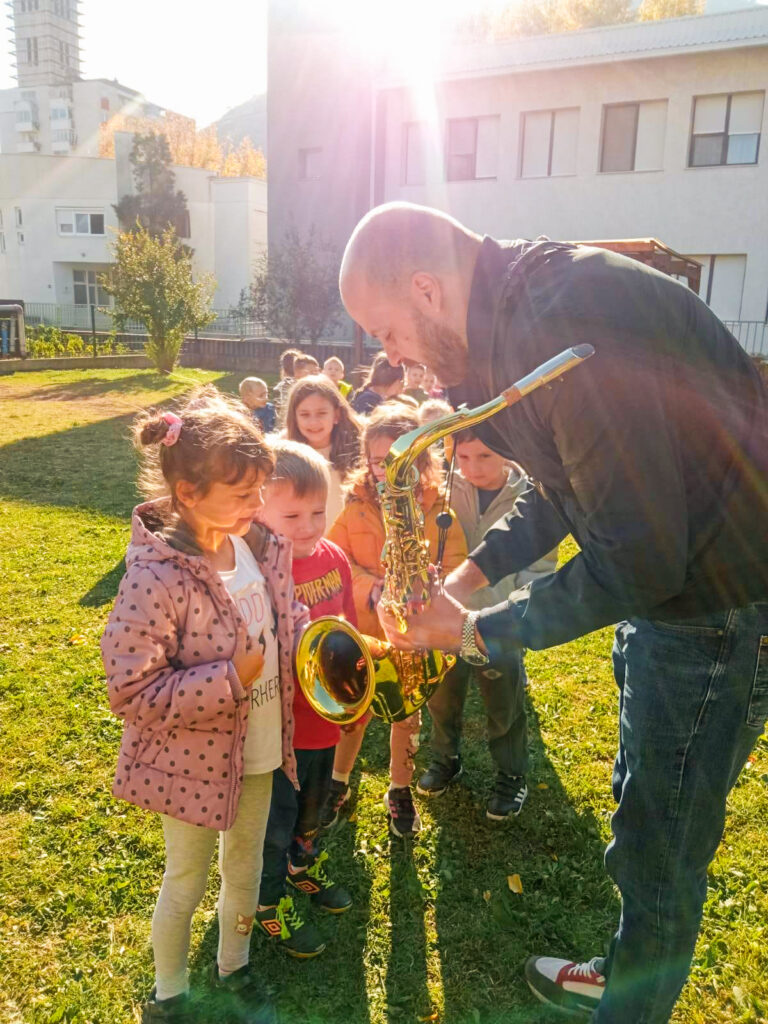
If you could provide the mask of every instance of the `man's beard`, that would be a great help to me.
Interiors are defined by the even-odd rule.
[[[437,325],[428,319],[416,308],[412,307],[411,316],[423,363],[434,372],[441,384],[451,386],[459,385],[466,377],[468,360],[466,344],[458,333],[444,326]]]

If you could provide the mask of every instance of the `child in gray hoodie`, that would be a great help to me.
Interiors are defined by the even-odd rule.
[[[503,661],[476,668],[459,659],[428,704],[433,723],[431,765],[418,781],[417,791],[424,796],[440,796],[463,772],[459,751],[464,704],[469,683],[475,678],[485,704],[490,752],[497,770],[497,779],[487,805],[487,818],[501,820],[519,814],[527,796],[526,772],[528,767],[527,732],[524,698],[526,678],[522,652],[513,652]],[[511,510],[530,483],[520,468],[506,461],[482,442],[470,428],[456,434],[454,440],[458,471],[454,476],[451,503],[466,537],[469,552],[480,543],[486,531]],[[527,568],[473,594],[466,605],[473,609],[491,607],[505,601],[514,591],[555,570],[558,554],[556,550]]]

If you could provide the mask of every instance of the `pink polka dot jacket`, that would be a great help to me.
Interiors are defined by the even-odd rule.
[[[219,576],[202,553],[183,522],[164,519],[162,502],[148,502],[134,509],[131,540],[126,557],[127,569],[101,642],[111,708],[125,723],[113,790],[114,796],[184,821],[221,830],[229,829],[235,818],[243,777],[243,749],[250,703],[231,660],[240,635],[247,637],[246,627]],[[282,713],[283,771],[297,785],[293,740],[294,654],[296,641],[308,618],[307,609],[293,599],[291,542],[255,523],[245,538],[258,561],[272,596],[278,634]]]

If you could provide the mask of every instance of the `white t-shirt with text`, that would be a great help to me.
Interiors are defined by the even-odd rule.
[[[247,691],[250,701],[249,715],[244,750],[244,774],[260,774],[274,770],[282,764],[282,722],[277,633],[277,626],[266,582],[255,558],[247,543],[241,537],[229,535],[234,549],[236,564],[234,570],[219,573],[238,611],[264,659],[263,669]]]

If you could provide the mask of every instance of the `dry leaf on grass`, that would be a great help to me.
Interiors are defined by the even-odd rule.
[[[523,891],[523,886],[519,874],[514,874],[508,875],[507,880],[509,889],[516,894],[521,894]]]

